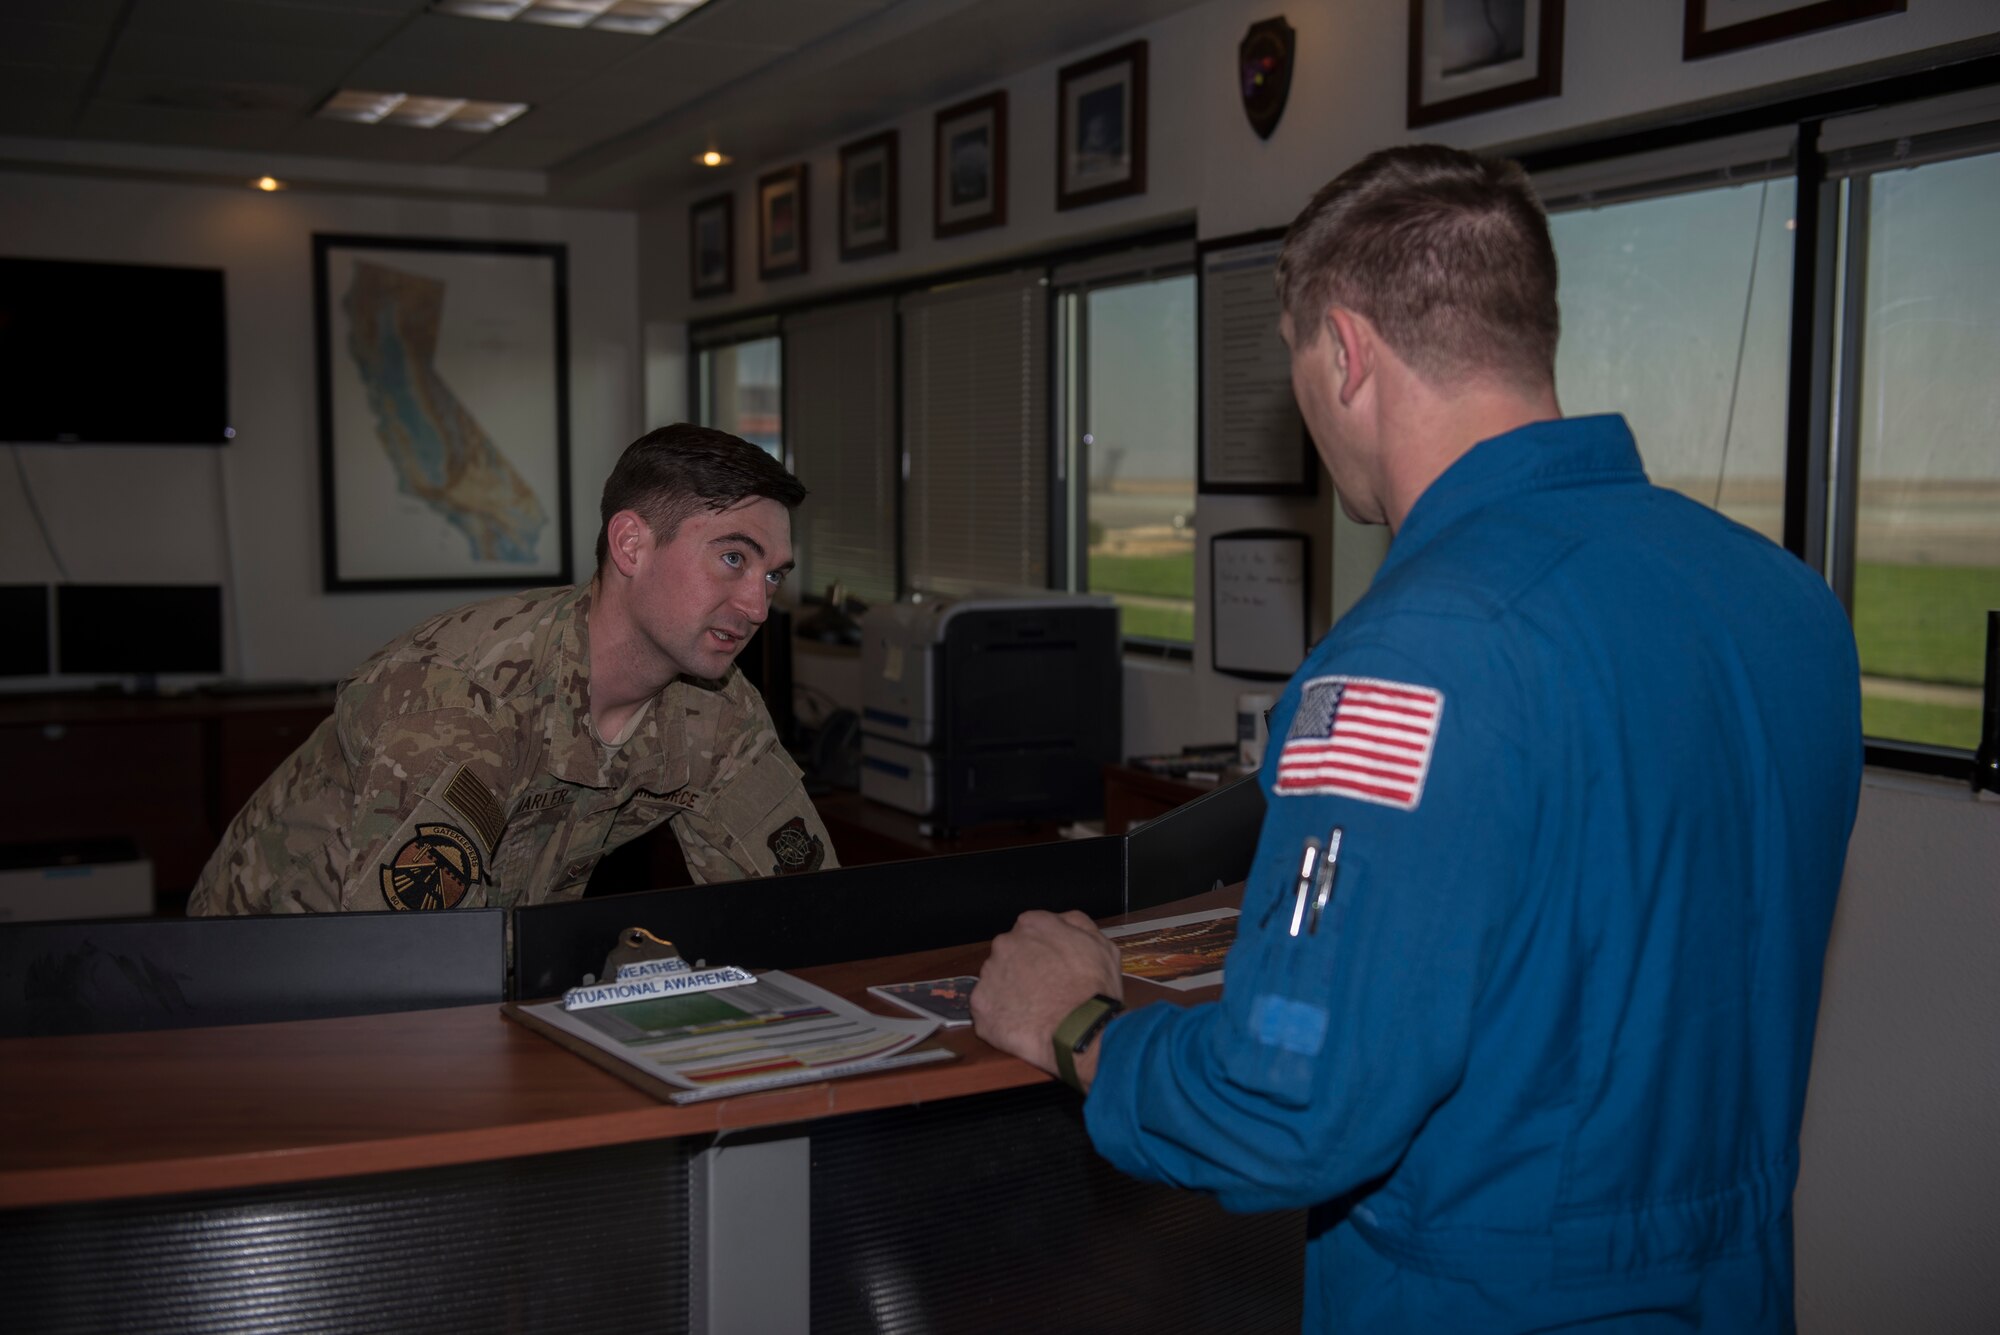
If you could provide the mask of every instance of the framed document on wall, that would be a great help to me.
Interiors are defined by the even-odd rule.
[[[1212,663],[1217,672],[1254,680],[1285,681],[1297,670],[1307,651],[1310,601],[1310,537],[1301,531],[1250,529],[1219,533],[1210,539],[1210,567]]]
[[[1320,465],[1291,391],[1290,354],[1278,330],[1281,307],[1272,282],[1282,233],[1268,233],[1204,245],[1200,266],[1201,436],[1198,463],[1198,491],[1205,494],[1277,494],[1309,496],[1317,493]]]

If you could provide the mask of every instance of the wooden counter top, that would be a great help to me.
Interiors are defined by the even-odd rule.
[[[661,1103],[485,1006],[298,1022],[119,1034],[0,1040],[0,1209],[194,1192],[404,1170],[796,1122],[1024,1086],[1051,1078],[959,1029],[932,1039],[959,1054],[956,1060],[677,1107]],[[988,948],[980,944],[797,971],[800,976],[877,1012],[893,1011],[864,992],[868,984],[977,973]],[[1214,991],[1182,993],[1127,978],[1130,1002],[1203,1000]],[[1235,901],[1222,891],[1142,916]]]

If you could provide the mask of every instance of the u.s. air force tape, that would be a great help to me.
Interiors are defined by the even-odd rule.
[[[565,993],[562,1002],[564,1010],[579,1010],[738,986],[755,982],[755,975],[734,965],[720,968],[618,981],[594,986],[574,988]]]

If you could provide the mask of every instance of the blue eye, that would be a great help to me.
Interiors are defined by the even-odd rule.
[[[741,553],[732,551],[722,554],[722,561],[732,569],[740,568],[744,559]]]
[[[767,583],[774,587],[780,586],[784,581],[786,572],[780,571],[774,571],[766,575]]]

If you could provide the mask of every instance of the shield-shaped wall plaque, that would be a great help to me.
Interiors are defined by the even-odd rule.
[[[1268,139],[1278,124],[1285,106],[1292,78],[1295,49],[1295,30],[1280,16],[1252,24],[1239,46],[1239,71],[1244,108],[1251,125],[1260,138]]]

